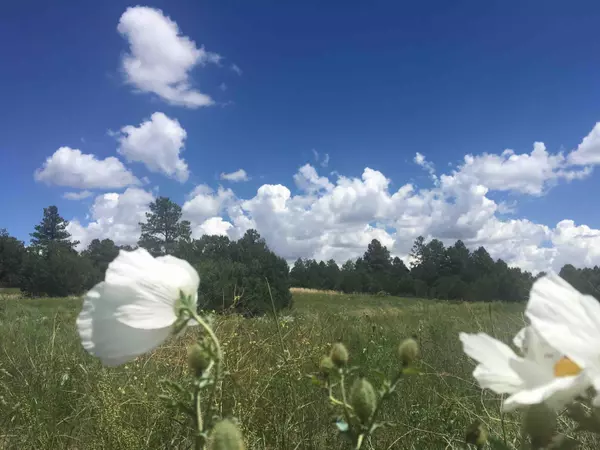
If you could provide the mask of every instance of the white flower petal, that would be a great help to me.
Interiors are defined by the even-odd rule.
[[[200,281],[200,278],[197,272],[187,261],[168,255],[156,258],[156,259],[166,265],[169,265],[184,270],[177,270],[176,273],[180,274],[180,288],[185,294],[193,296],[197,301],[197,293]]]
[[[584,373],[576,376],[557,378],[550,382],[532,389],[524,389],[512,395],[505,400],[502,407],[505,412],[511,411],[520,406],[544,403],[549,407],[556,410],[561,409],[569,403],[577,396],[583,393],[590,384]]]
[[[176,263],[174,257],[155,259],[144,249],[138,249],[132,252],[121,251],[115,260],[109,264],[106,274],[105,281],[108,286],[105,290],[107,300],[116,305],[116,316],[119,321],[134,328],[145,329],[155,329],[167,327],[173,324],[177,318],[175,312],[175,304],[180,295],[180,290],[189,295],[197,296],[198,276],[192,274],[193,268],[188,264]]]
[[[482,388],[487,388],[497,393],[512,393],[517,391],[522,387],[523,382],[518,375],[510,366],[509,360],[517,357],[515,354],[508,346],[484,333],[472,334],[460,333],[459,337],[463,344],[463,348],[466,354],[480,363],[476,368],[473,375],[477,380]]]
[[[597,300],[591,296],[583,295],[557,275],[548,275],[541,278],[534,283],[526,310],[526,314],[532,325],[550,345],[582,367],[586,367],[598,360],[598,350],[600,346],[600,327],[596,326],[596,320],[590,316],[590,312],[597,310]]]
[[[82,310],[77,320],[77,326],[83,347],[91,354],[100,358],[103,364],[113,366],[122,364],[138,356],[151,350],[161,344],[171,334],[171,327],[143,330],[133,328],[116,320],[114,313],[114,306],[110,301],[106,301],[105,289],[108,285],[102,281],[89,291],[85,298]]]
[[[513,343],[519,350],[524,351],[523,347],[525,339],[525,335],[527,328],[528,327],[523,327],[515,336],[513,339]]]

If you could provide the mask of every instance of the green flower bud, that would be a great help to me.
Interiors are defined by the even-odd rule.
[[[188,348],[188,364],[190,368],[194,373],[198,377],[202,375],[206,371],[210,365],[211,361],[210,355],[208,353],[200,344],[196,343]]]
[[[335,368],[335,364],[333,363],[332,358],[328,356],[324,356],[321,360],[320,363],[319,368],[322,374],[327,375],[332,372]]]
[[[487,441],[488,435],[487,431],[479,421],[476,421],[467,427],[466,436],[466,443],[475,445],[478,448],[482,448]]]
[[[217,423],[214,427],[210,436],[208,447],[208,450],[245,450],[245,446],[242,434],[236,424],[226,418]]]
[[[552,410],[543,404],[537,404],[529,406],[524,414],[523,425],[524,429],[531,438],[532,448],[544,448],[550,443],[555,433],[557,425],[557,414]]]
[[[340,342],[333,345],[330,355],[330,357],[334,364],[339,368],[344,367],[348,362],[349,355],[347,350],[343,343]]]
[[[410,338],[405,340],[399,345],[398,350],[398,354],[400,358],[402,366],[405,367],[409,366],[416,360],[419,355],[419,347],[417,342],[414,339]]]
[[[360,421],[364,424],[368,423],[377,406],[377,396],[373,387],[369,381],[364,378],[357,378],[351,387],[350,396],[350,403]]]

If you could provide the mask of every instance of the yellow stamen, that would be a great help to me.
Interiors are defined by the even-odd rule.
[[[554,366],[554,375],[557,377],[561,377],[578,375],[581,371],[581,368],[575,363],[567,357],[563,357],[559,360],[558,360]]]

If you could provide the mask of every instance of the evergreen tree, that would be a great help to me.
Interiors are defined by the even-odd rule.
[[[25,250],[23,242],[9,235],[6,229],[0,229],[0,286],[7,286],[14,287],[18,286],[20,273],[23,260],[25,254]]]
[[[47,251],[49,244],[54,243],[73,249],[80,241],[70,241],[71,235],[67,230],[68,222],[59,215],[57,207],[53,205],[43,209],[43,220],[35,227],[35,231],[30,234],[32,247],[39,249],[43,252]]]
[[[191,229],[190,222],[186,220],[181,220],[182,213],[179,205],[173,202],[168,197],[159,197],[149,205],[150,211],[146,213],[146,223],[140,223],[141,229],[141,235],[137,245],[146,249],[154,256],[168,254],[173,254],[177,252],[179,243],[189,243],[191,240]]]

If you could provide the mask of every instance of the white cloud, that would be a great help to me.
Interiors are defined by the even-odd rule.
[[[117,136],[120,146],[118,151],[130,161],[142,162],[150,171],[161,173],[182,182],[186,181],[189,176],[188,164],[179,156],[184,148],[184,144],[187,134],[176,119],[172,119],[161,112],[154,112],[150,119],[143,122],[137,127],[130,125],[124,126]]]
[[[462,185],[480,184],[497,191],[509,191],[517,193],[538,196],[542,195],[561,178],[567,181],[585,178],[591,174],[591,168],[587,167],[582,169],[572,167],[562,153],[552,154],[548,153],[545,146],[542,142],[535,142],[531,153],[517,154],[512,150],[508,149],[499,154],[465,155],[463,163],[450,175],[442,175],[442,184],[449,185],[464,184]]]
[[[222,91],[226,91],[227,90],[227,86],[224,82],[219,85],[219,89]]]
[[[165,16],[161,10],[142,6],[135,6],[127,9],[120,18],[117,30],[128,42],[130,49],[122,58],[122,66],[127,82],[142,92],[154,93],[170,104],[195,108],[215,104],[211,97],[193,88],[190,82],[190,72],[198,65],[203,66],[209,63],[219,64],[222,58],[220,55],[206,51],[203,47],[198,48],[194,41],[180,33],[177,23]]]
[[[84,191],[76,192],[67,192],[63,194],[63,198],[70,200],[79,200],[87,198],[93,195],[91,191],[85,190]]]
[[[224,220],[220,217],[211,217],[198,226],[193,228],[192,236],[197,239],[203,235],[210,235],[227,236],[229,231],[233,226],[232,224]]]
[[[494,258],[501,258],[509,264],[534,272],[551,269],[558,270],[566,263],[582,266],[600,265],[600,230],[568,220],[546,225],[523,218],[502,219],[501,215],[516,208],[517,200],[508,204],[490,199],[490,193],[508,190],[496,177],[496,171],[506,169],[506,181],[513,191],[538,195],[546,190],[551,180],[568,180],[566,173],[576,173],[560,155],[549,155],[541,144],[536,144],[532,153],[511,158],[512,153],[473,155],[465,159],[465,164],[447,174],[439,174],[439,184],[427,189],[406,183],[392,190],[392,181],[381,172],[367,167],[359,177],[336,176],[335,180],[320,175],[315,167],[305,164],[292,178],[298,189],[294,192],[284,184],[263,184],[251,198],[240,198],[230,189],[219,187],[216,191],[206,185],[196,186],[182,206],[184,218],[190,220],[195,238],[205,234],[226,235],[235,240],[250,228],[256,228],[274,251],[289,261],[301,256],[325,260],[333,258],[340,263],[363,254],[371,239],[379,239],[394,255],[407,259],[414,240],[420,234],[427,239],[440,238],[448,245],[461,238],[472,250],[483,244]],[[87,237],[107,233],[108,237],[117,235],[116,229],[134,243],[139,233],[136,223],[144,218],[130,218],[129,210],[143,212],[151,194],[132,188],[122,195],[110,194],[98,197],[92,210],[93,222],[87,226],[85,233],[74,234],[77,239],[83,234]],[[137,208],[120,206],[127,192],[144,193],[143,201],[133,203]],[[416,163],[427,164],[427,159],[417,157]],[[78,221],[71,225],[77,232]],[[541,163],[541,170],[531,161]],[[525,180],[519,181],[518,173]]]
[[[110,157],[101,160],[92,154],[84,154],[78,149],[73,149],[69,147],[61,147],[51,156],[45,162],[41,168],[37,169],[34,175],[35,180],[51,185],[64,186],[79,189],[101,189],[122,188],[126,186],[140,184],[139,180],[115,157]]]
[[[317,163],[322,167],[324,168],[328,166],[330,159],[330,157],[328,153],[324,154],[323,158],[321,158],[319,153],[316,149],[312,149],[313,154],[316,162]]]
[[[123,193],[108,193],[97,196],[90,210],[91,220],[85,226],[77,219],[70,221],[68,228],[74,239],[79,240],[78,250],[85,249],[90,242],[95,238],[101,239],[106,238],[112,239],[117,245],[135,245],[140,235],[140,229],[139,222],[145,222],[145,213],[149,210],[148,206],[154,199],[153,194],[138,188],[129,188]]]
[[[241,76],[243,72],[239,66],[235,64],[231,64],[230,68],[238,75]]]
[[[220,178],[222,180],[230,181],[233,182],[237,182],[248,181],[249,179],[248,175],[244,169],[239,169],[239,170],[229,173],[221,173]]]
[[[198,185],[188,196],[188,200],[183,204],[182,208],[183,218],[191,221],[193,225],[199,225],[209,218],[219,216],[228,204],[233,200],[235,196],[232,190],[219,187],[216,192],[206,185]]]
[[[333,185],[329,181],[327,177],[319,177],[314,167],[309,164],[304,164],[294,176],[294,180],[298,188],[309,193],[313,193],[323,189],[329,191],[333,189]]]
[[[435,172],[434,164],[426,160],[425,156],[418,152],[417,152],[413,160],[416,164],[420,166],[424,169],[429,173],[430,177],[437,186],[438,183],[438,178]]]
[[[568,155],[568,159],[570,163],[575,165],[600,164],[600,122],[597,122],[591,132],[584,138],[577,148]]]

